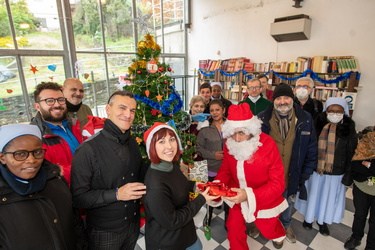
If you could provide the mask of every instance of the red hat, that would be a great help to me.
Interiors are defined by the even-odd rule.
[[[247,134],[251,134],[255,135],[260,134],[261,130],[261,126],[262,122],[255,116],[253,114],[248,103],[245,102],[238,105],[232,105],[229,107],[227,119],[222,128],[224,138],[230,137],[237,130],[241,128],[243,132]]]
[[[160,129],[165,128],[166,128],[173,131],[176,135],[176,139],[177,139],[180,150],[182,150],[182,147],[180,139],[177,134],[175,130],[169,125],[165,123],[157,122],[155,122],[151,128],[147,130],[144,134],[144,141],[146,145],[146,151],[148,155],[148,157],[150,157],[149,152],[151,141],[155,133],[159,131]]]

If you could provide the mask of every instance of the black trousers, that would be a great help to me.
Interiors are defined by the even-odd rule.
[[[369,221],[369,231],[367,237],[366,245],[366,249],[375,249],[375,196],[369,195],[363,192],[353,183],[353,201],[355,209],[354,218],[352,228],[352,235],[351,237],[357,240],[361,240],[364,235],[364,229],[367,218],[368,213],[370,212]]]
[[[87,230],[87,235],[89,243],[89,249],[92,250],[134,250],[136,244],[139,236],[140,230],[140,222],[138,219],[137,222],[132,222],[127,225],[123,232],[119,233],[101,230],[96,228],[88,227]]]

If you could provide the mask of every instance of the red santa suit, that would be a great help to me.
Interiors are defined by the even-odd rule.
[[[227,221],[228,237],[230,244],[230,248],[236,250],[249,249],[247,244],[246,223],[254,222],[264,237],[280,242],[285,238],[285,230],[278,218],[281,212],[286,209],[288,205],[282,194],[285,189],[284,177],[284,169],[280,155],[276,144],[270,136],[260,132],[260,122],[258,118],[248,114],[244,107],[238,107],[248,103],[238,105],[232,105],[229,110],[229,115],[226,123],[223,127],[223,134],[227,139],[233,133],[234,129],[243,128],[250,134],[254,136],[252,140],[259,140],[258,147],[248,160],[237,160],[235,155],[232,155],[227,146],[227,141],[224,147],[224,156],[222,164],[215,179],[230,187],[234,187],[244,189],[247,195],[247,200],[239,204],[235,204],[229,211],[229,216]]]

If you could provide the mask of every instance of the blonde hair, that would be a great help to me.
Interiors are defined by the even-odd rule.
[[[197,95],[196,95],[192,97],[189,104],[190,109],[191,109],[193,105],[197,102],[202,101],[203,103],[204,104],[205,104],[205,100],[203,96]]]

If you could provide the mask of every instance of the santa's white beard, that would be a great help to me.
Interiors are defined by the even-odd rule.
[[[227,147],[229,151],[229,154],[233,155],[236,160],[241,160],[245,161],[250,159],[260,146],[262,146],[262,143],[260,143],[260,135],[257,135],[248,140],[240,142],[237,142],[233,139],[229,137],[226,142]]]

